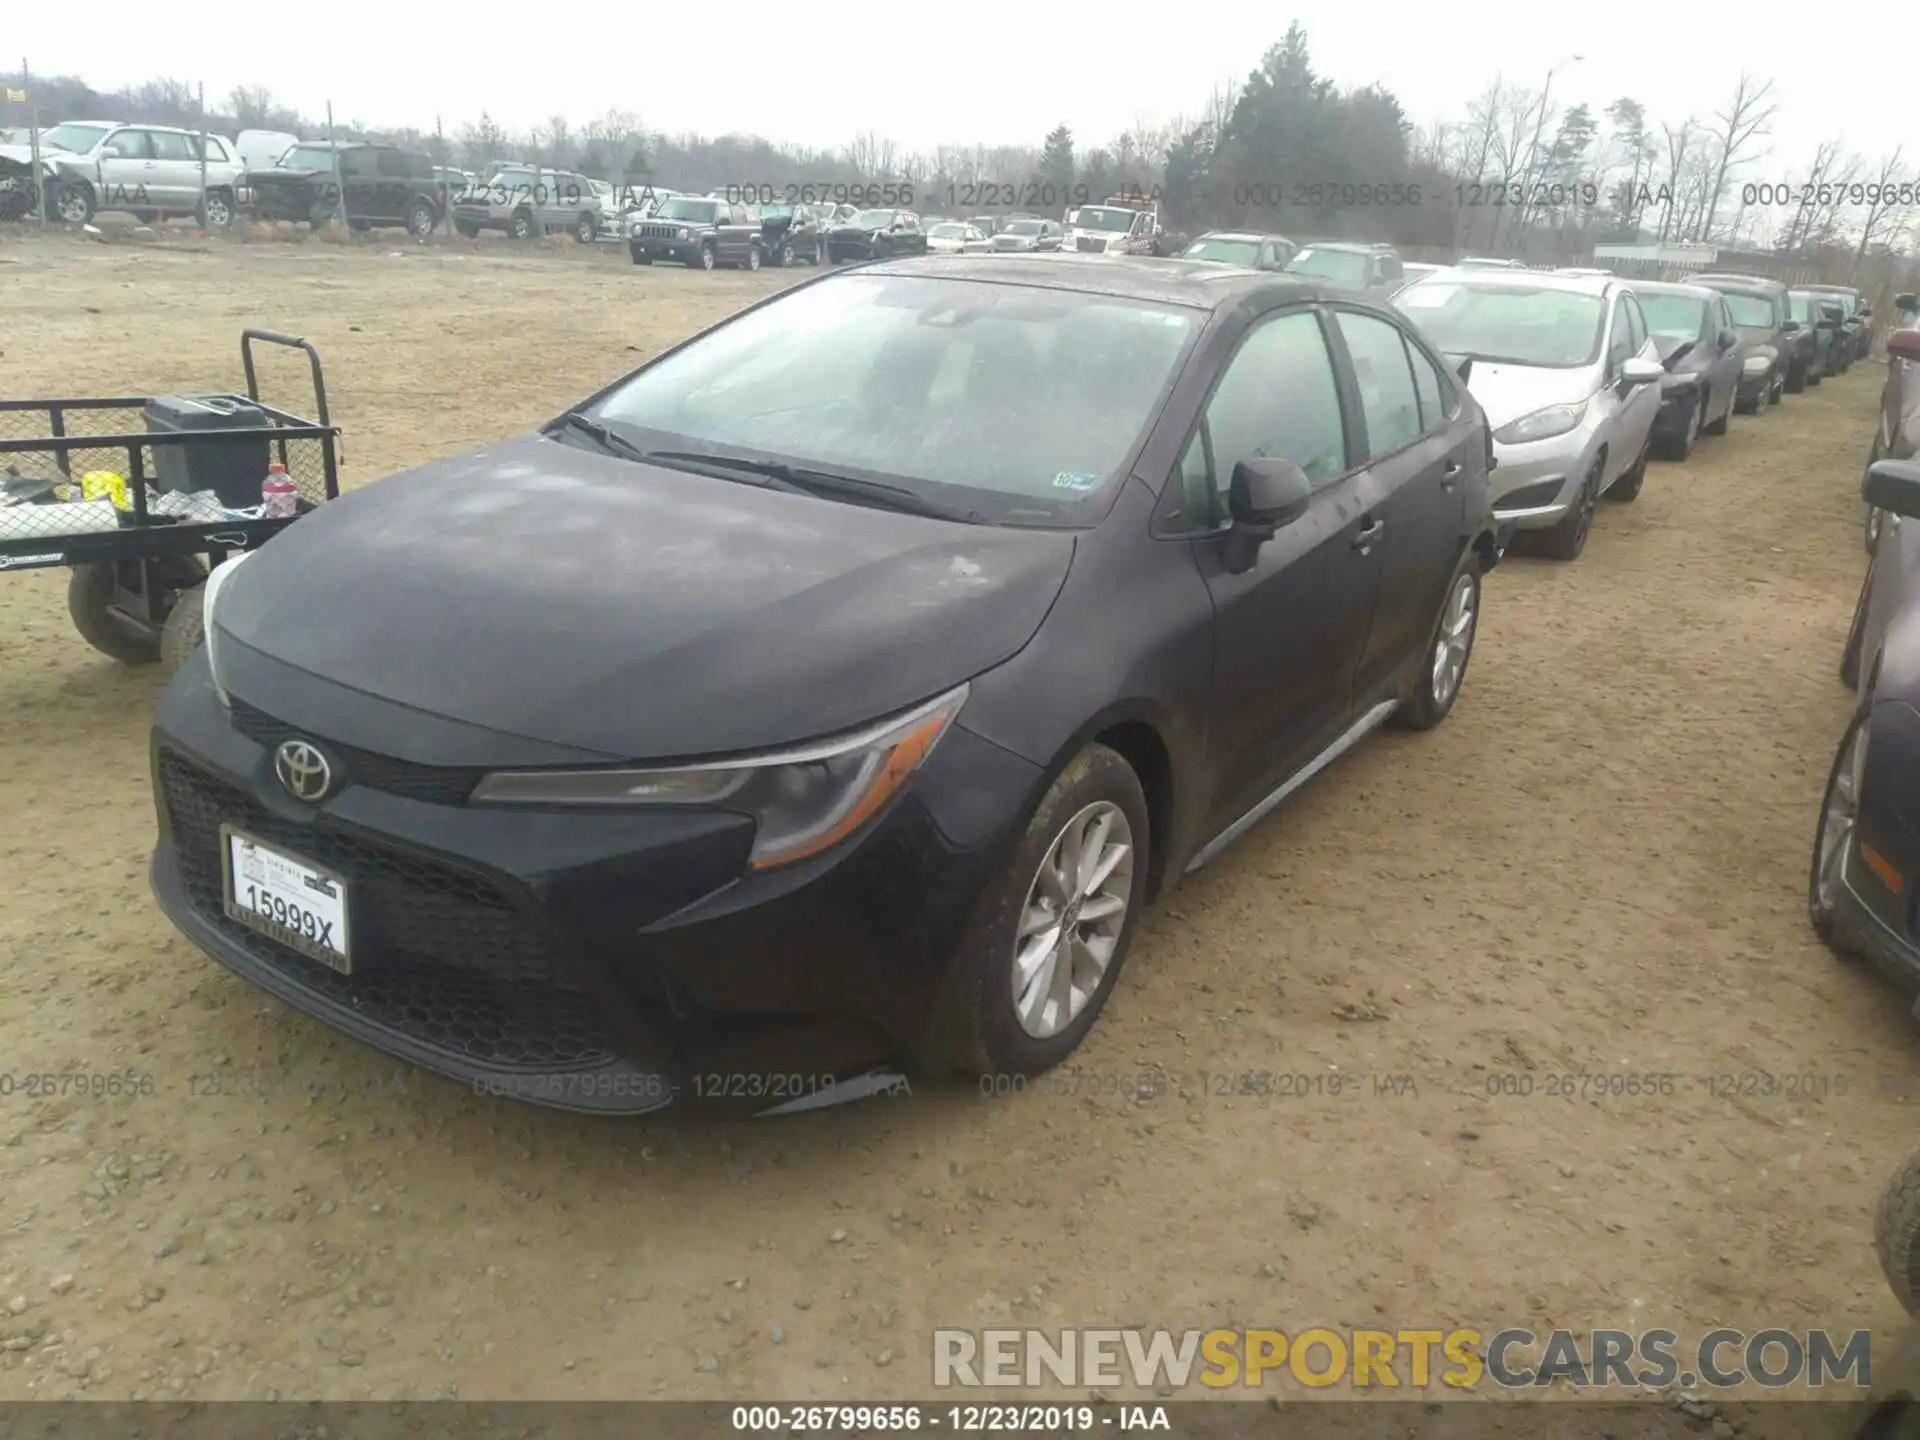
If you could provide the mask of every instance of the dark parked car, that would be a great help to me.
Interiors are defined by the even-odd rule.
[[[251,195],[250,213],[260,219],[325,224],[337,215],[342,198],[349,227],[360,232],[379,227],[404,227],[418,239],[428,238],[445,217],[449,194],[430,155],[392,145],[366,142],[337,143],[310,140],[290,147],[272,169],[247,171],[244,183]]]
[[[1403,288],[1403,266],[1398,252],[1390,245],[1340,241],[1336,242],[1316,242],[1298,250],[1284,265],[1284,271],[1384,300]]]
[[[1737,405],[1739,413],[1757,415],[1783,398],[1788,386],[1789,371],[1799,354],[1798,325],[1790,314],[1786,286],[1765,277],[1715,273],[1691,276],[1691,282],[1714,289],[1723,296],[1728,312],[1746,347]]]
[[[1652,430],[1656,451],[1669,459],[1686,459],[1700,433],[1725,434],[1734,410],[1744,357],[1744,344],[1719,292],[1705,286],[1632,280],[1626,286],[1636,296],[1667,376],[1662,383],[1663,401]]]
[[[1838,302],[1843,308],[1842,338],[1839,347],[1838,373],[1844,373],[1855,361],[1866,357],[1872,346],[1872,330],[1871,313],[1865,295],[1855,287],[1823,284],[1808,284],[1800,288]]]
[[[1475,637],[1483,574],[1500,556],[1487,494],[1490,436],[1480,407],[1406,320],[1344,292],[1283,277],[1165,261],[974,255],[886,262],[790,287],[686,342],[530,434],[358,489],[208,579],[207,639],[163,695],[151,742],[160,831],[150,875],[163,909],[194,942],[240,975],[360,1040],[479,1088],[568,1108],[641,1111],[673,1102],[806,1099],[891,1058],[997,1074],[1036,1074],[1073,1053],[1110,995],[1146,907],[1384,721],[1431,728],[1454,707]]]
[[[1806,377],[1808,385],[1818,385],[1826,376],[1836,373],[1845,315],[1844,308],[1833,296],[1800,289],[1791,289],[1788,296],[1791,315],[1813,339],[1813,357]]]
[[[1884,458],[1907,460],[1920,458],[1920,355],[1916,355],[1916,326],[1920,326],[1920,297],[1908,292],[1895,298],[1895,329],[1887,338],[1887,378],[1884,384],[1876,427],[1867,467]],[[1868,554],[1874,554],[1884,527],[1884,514],[1869,505],[1863,530]],[[1856,629],[1861,617],[1856,613]]]
[[[1031,216],[1012,216],[1001,219],[998,230],[989,232],[989,248],[996,253],[1055,252],[1061,250],[1064,231],[1060,222]]]
[[[919,216],[910,210],[886,208],[862,210],[827,232],[826,245],[828,262],[833,263],[889,258],[902,255],[926,254],[928,250],[927,236]]]
[[[1293,242],[1281,235],[1244,232],[1208,232],[1181,249],[1180,258],[1230,264],[1264,270],[1281,270],[1299,249]]]
[[[785,267],[802,258],[809,264],[823,263],[825,233],[820,214],[812,206],[777,203],[759,206],[764,254],[775,267]]]
[[[652,215],[629,225],[629,250],[633,264],[642,265],[665,259],[708,270],[724,265],[759,270],[767,254],[762,222],[757,207],[719,198],[675,195],[659,203]]]

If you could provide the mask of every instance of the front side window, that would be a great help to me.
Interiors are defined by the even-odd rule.
[[[1347,470],[1345,434],[1334,367],[1319,320],[1312,311],[1294,311],[1260,322],[1248,335],[1223,374],[1184,453],[1179,469],[1189,528],[1205,530],[1227,523],[1227,497],[1235,465],[1248,458],[1277,457],[1295,461],[1317,487],[1329,483]]]
[[[1723,299],[1736,327],[1756,329],[1773,329],[1779,321],[1773,301],[1766,295],[1735,293],[1726,293]]]
[[[1388,322],[1347,311],[1338,311],[1337,320],[1353,366],[1365,416],[1370,456],[1377,459],[1418,438],[1422,429],[1420,409],[1413,372],[1398,328]]]
[[[1079,505],[1109,489],[1160,407],[1203,317],[1198,311],[1125,298],[922,277],[856,274],[805,287],[743,315],[633,376],[594,408],[593,417],[648,449],[715,449],[783,459],[795,465],[878,477],[1008,524],[1072,524],[1090,512]]]

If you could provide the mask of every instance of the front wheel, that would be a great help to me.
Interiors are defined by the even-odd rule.
[[[744,264],[747,271],[756,272],[762,268],[763,260],[763,252],[761,247],[756,244],[749,248]]]
[[[1139,778],[1122,755],[1097,743],[1079,754],[1053,782],[1017,845],[1004,873],[990,885],[962,944],[957,1002],[960,1007],[959,1065],[978,1076],[1034,1076],[1062,1062],[1078,1047],[1101,1013],[1123,967],[1144,904],[1150,836],[1148,811]]]
[[[714,247],[711,243],[703,243],[700,249],[697,262],[699,267],[705,271],[715,270],[717,259]]]
[[[1662,444],[1663,457],[1675,461],[1684,461],[1689,457],[1701,431],[1709,398],[1703,395],[1698,404],[1692,408],[1685,425],[1679,434],[1668,436]]]
[[[1544,533],[1542,547],[1548,557],[1564,561],[1576,560],[1583,551],[1589,535],[1596,502],[1596,493],[1604,464],[1604,457],[1596,465],[1582,486],[1572,509],[1553,527]]]
[[[582,213],[577,219],[574,231],[576,240],[583,246],[593,244],[599,230],[591,213]]]
[[[531,238],[533,231],[533,222],[531,213],[527,211],[519,211],[512,216],[510,224],[510,235],[517,240],[525,240]]]
[[[1881,1267],[1896,1297],[1908,1314],[1920,1319],[1920,1153],[1908,1159],[1883,1188],[1875,1217],[1875,1247]]]
[[[785,268],[790,266],[794,263],[796,258],[794,246],[791,241],[784,241],[781,245],[774,258],[774,265],[779,268]]]
[[[1627,472],[1618,478],[1606,495],[1609,500],[1619,503],[1632,503],[1638,496],[1643,486],[1648,464],[1650,445],[1644,446],[1634,466]]]
[[[62,221],[69,224],[87,224],[95,211],[95,198],[90,187],[83,183],[69,183],[61,187],[55,203],[55,208]]]
[[[1456,569],[1434,627],[1415,693],[1391,715],[1391,722],[1402,729],[1425,730],[1437,726],[1451,711],[1460,691],[1472,652],[1481,600],[1481,572],[1478,552],[1470,546]]]

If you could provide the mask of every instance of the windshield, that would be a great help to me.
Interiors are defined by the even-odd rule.
[[[40,135],[40,146],[75,153],[84,153],[92,148],[113,127],[109,125],[77,123],[70,122],[58,125]]]
[[[1018,221],[1004,227],[1003,233],[1025,236],[1033,236],[1041,234],[1045,223],[1038,221]]]
[[[1074,222],[1078,229],[1108,232],[1127,232],[1132,229],[1137,212],[1122,209],[1094,206],[1086,206],[1079,209]]]
[[[1189,246],[1182,257],[1245,265],[1253,265],[1257,263],[1260,248],[1258,242],[1242,240],[1216,239],[1202,239]]]
[[[678,220],[705,224],[714,222],[718,202],[707,199],[672,197],[662,202],[654,212],[654,218],[664,220]]]
[[[323,146],[301,146],[297,145],[289,148],[279,161],[278,168],[310,172],[327,172],[334,170],[335,156],[332,150]]]
[[[944,223],[933,226],[928,233],[934,237],[949,239],[957,239],[964,238],[966,229],[963,225],[952,223]]]
[[[1656,336],[1683,341],[1698,340],[1705,316],[1705,301],[1684,295],[1635,292],[1649,330]]]
[[[1593,363],[1600,351],[1605,307],[1600,297],[1524,284],[1465,285],[1435,277],[1417,284],[1394,296],[1393,304],[1416,322],[1436,348],[1448,354],[1536,368],[1571,369]]]
[[[619,428],[650,449],[716,446],[784,459],[795,465],[880,478],[1006,524],[1060,524],[1062,510],[1110,487],[1157,412],[1201,317],[1201,313],[1110,296],[922,277],[855,274],[801,288],[736,318],[630,378],[598,406],[591,417]]]
[[[760,211],[763,221],[787,219],[793,214],[794,206],[790,204],[780,203],[761,206]]]
[[[1841,292],[1819,292],[1819,299],[1824,301],[1838,303],[1841,307],[1843,317],[1850,318],[1857,312],[1858,298],[1852,294]]]
[[[1779,322],[1773,301],[1767,296],[1722,291],[1724,301],[1736,327],[1758,329],[1772,329]]]
[[[853,217],[851,223],[862,229],[881,228],[891,225],[894,221],[896,212],[888,209],[862,210]]]
[[[1361,285],[1365,282],[1367,270],[1367,255],[1351,251],[1309,248],[1302,250],[1285,264],[1284,270],[1291,273],[1307,275],[1346,285]]]

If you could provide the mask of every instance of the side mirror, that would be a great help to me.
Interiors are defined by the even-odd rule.
[[[1886,339],[1886,349],[1889,356],[1907,361],[1920,361],[1920,328],[1906,327],[1891,332]]]
[[[1229,514],[1232,522],[1227,557],[1228,568],[1237,573],[1249,568],[1258,549],[1279,529],[1299,519],[1311,507],[1312,485],[1302,468],[1296,462],[1276,457],[1254,457],[1236,463],[1229,486]]]
[[[1863,497],[1869,505],[1906,518],[1920,518],[1920,461],[1880,460],[1869,467],[1862,486]]]
[[[1733,329],[1723,329],[1718,333],[1716,340],[1718,348],[1725,350],[1731,350],[1741,342],[1737,331]]]
[[[1471,356],[1465,356],[1455,366],[1457,376],[1462,384],[1469,384],[1475,358]]]
[[[1793,334],[1798,332],[1802,329],[1800,321],[1789,319],[1782,324],[1782,334]]]
[[[1697,341],[1686,341],[1679,344],[1665,359],[1663,368],[1671,373],[1674,367],[1684,359],[1695,348]]]
[[[1625,361],[1621,370],[1621,379],[1630,389],[1661,381],[1666,374],[1665,367],[1659,363],[1636,356]]]
[[[1894,302],[1896,311],[1906,313],[1920,312],[1920,296],[1913,293],[1903,293],[1896,296]]]

